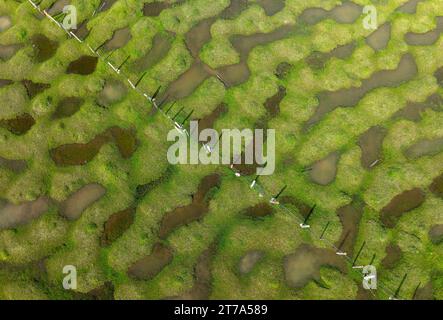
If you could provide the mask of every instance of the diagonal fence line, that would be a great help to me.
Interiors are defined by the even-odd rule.
[[[123,73],[98,52],[99,48],[95,50],[84,40],[82,40],[76,36],[74,32],[65,29],[63,25],[57,21],[44,9],[42,10],[39,5],[31,0],[27,0],[36,10],[53,22],[70,37],[73,38],[80,43],[84,43],[93,54],[103,61],[115,72],[119,75],[124,75],[126,80],[133,90],[134,90],[146,98],[151,105],[155,107],[165,117],[170,120],[175,128],[182,133],[192,137],[184,127],[184,122],[182,123],[175,121],[175,115],[172,119],[161,107],[163,100],[159,105],[157,102],[155,96],[159,93],[157,92],[152,97],[149,94],[138,89],[136,85],[132,82],[128,76]],[[303,227],[305,221],[299,218],[299,213],[277,202],[275,198],[271,197],[271,203],[282,211],[294,216],[299,221],[301,221],[300,226],[303,229],[309,229],[312,235],[317,236],[314,231],[310,228]],[[340,248],[337,248],[333,242],[323,237],[323,233],[319,238],[346,260],[354,274],[356,274],[354,266],[354,261],[347,255],[340,254]],[[396,292],[383,285],[381,281],[377,281],[377,288],[382,290],[392,300],[402,299],[398,292],[406,277],[406,275]],[[251,189],[261,189],[259,192],[260,199],[266,195],[271,195],[256,179],[253,182],[247,181]],[[237,177],[242,177],[240,172],[234,169],[233,165],[226,167]],[[369,290],[372,295],[377,298],[376,294],[371,290]],[[244,180],[249,180],[246,176]],[[203,144],[203,148],[207,145]],[[202,142],[196,141],[200,144]],[[361,276],[363,274],[357,273]]]

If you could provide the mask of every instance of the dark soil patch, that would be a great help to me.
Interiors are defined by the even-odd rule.
[[[417,208],[422,205],[425,200],[425,193],[419,188],[414,188],[414,189],[406,191],[394,197],[388,205],[384,207],[381,211],[381,220],[384,225],[389,228],[394,228],[399,218],[404,214]]]
[[[97,154],[105,143],[114,142],[117,146],[122,157],[126,159],[132,156],[136,149],[138,143],[134,132],[129,129],[124,129],[117,127],[112,127],[100,134],[89,142],[84,144],[78,143],[62,145],[50,151],[51,156],[54,162],[59,166],[83,165],[91,161]]]
[[[400,247],[396,244],[392,243],[386,247],[386,255],[381,262],[382,266],[387,269],[393,269],[400,260],[401,260],[402,256],[402,251]]]
[[[212,276],[211,267],[212,262],[216,252],[216,245],[217,244],[213,243],[200,256],[195,267],[194,272],[194,276],[195,280],[194,285],[190,290],[181,295],[177,297],[173,297],[172,299],[181,300],[205,300],[209,299],[211,291]]]
[[[66,73],[68,74],[72,74],[87,75],[91,74],[95,71],[98,60],[98,58],[97,57],[87,56],[83,56],[78,59],[70,63],[67,69]]]
[[[154,246],[151,254],[141,259],[136,262],[130,267],[128,271],[128,275],[133,278],[140,280],[151,280],[163,270],[168,264],[172,262],[173,254],[171,249],[161,244],[157,243]]]
[[[58,48],[58,42],[54,41],[51,40],[44,35],[42,34],[36,34],[38,35],[34,35],[31,39],[31,44],[34,50],[34,58],[37,63],[41,63],[46,61],[48,60],[54,56]]]
[[[443,151],[443,137],[432,139],[423,139],[412,145],[404,151],[405,156],[409,159],[413,160],[425,156],[433,156]]]
[[[382,156],[382,150],[384,138],[386,137],[387,131],[385,128],[378,126],[374,126],[360,136],[358,143],[361,149],[362,153],[361,159],[361,163],[364,168],[369,170],[373,168],[377,164],[381,162]]]
[[[326,266],[337,269],[343,273],[347,273],[346,263],[344,259],[340,257],[332,250],[313,247],[307,244],[302,244],[296,251],[295,253],[289,255],[284,258],[284,266],[285,280],[288,286],[298,289],[302,288],[312,280],[322,286],[324,286],[320,276],[320,271],[321,267]]]
[[[278,77],[276,78],[282,79],[286,78],[290,71],[293,66],[290,64],[286,62],[282,62],[277,66],[275,74]]]
[[[374,74],[368,79],[362,81],[362,85],[359,87],[348,88],[335,91],[331,91],[323,92],[318,95],[319,104],[314,114],[308,122],[306,123],[305,130],[307,130],[322,119],[328,113],[339,107],[353,107],[370,91],[382,87],[396,87],[407,81],[411,80],[417,73],[417,67],[414,59],[411,54],[405,54],[402,58],[396,70],[385,70],[379,71]]]
[[[63,99],[58,103],[58,104],[55,111],[52,116],[53,119],[59,119],[72,116],[73,115],[79,110],[82,105],[83,105],[84,101],[82,98],[72,97],[68,97]]]
[[[337,215],[339,216],[342,226],[342,232],[340,237],[337,242],[337,246],[341,245],[340,250],[347,253],[349,257],[352,256],[356,239],[357,239],[360,221],[363,214],[363,205],[359,200],[355,200],[350,204],[342,207],[337,210]]]
[[[84,186],[79,189],[72,194],[64,201],[60,205],[60,215],[70,220],[77,220],[87,208],[100,199],[105,195],[106,189],[101,185],[96,183],[92,183]]]
[[[266,202],[264,202],[248,208],[244,211],[244,215],[245,215],[252,218],[262,218],[272,214],[273,212],[273,208]]]
[[[25,170],[27,166],[27,162],[24,160],[13,160],[5,158],[4,158],[0,156],[0,166],[5,167],[10,170],[16,173],[19,173]]]
[[[29,99],[33,99],[33,98],[47,89],[51,87],[50,86],[49,84],[37,83],[35,83],[29,80],[23,80],[22,83],[26,90],[28,95]]]
[[[13,44],[9,45],[0,45],[0,60],[2,61],[6,61],[12,58],[23,46],[22,44]]]
[[[0,127],[2,127],[6,129],[12,133],[16,135],[22,135],[29,131],[35,123],[35,121],[33,117],[29,114],[28,113],[24,113],[17,116],[16,118],[4,120],[0,120]]]
[[[421,113],[428,109],[431,109],[435,111],[443,111],[443,97],[438,94],[434,94],[430,96],[425,102],[410,102],[403,108],[398,111],[393,115],[393,119],[402,118],[406,119],[411,121],[418,122],[423,119]]]
[[[443,174],[439,175],[441,176],[436,177],[430,187],[431,192],[440,197],[443,198]]]
[[[196,193],[192,197],[193,200],[191,204],[186,206],[177,208],[170,212],[166,213],[162,220],[159,235],[160,238],[164,239],[174,230],[179,227],[200,219],[209,211],[210,194],[211,189],[220,187],[221,179],[218,174],[213,174],[203,178],[199,185]]]
[[[248,252],[239,260],[238,270],[241,275],[245,275],[251,272],[256,265],[264,256],[264,252],[260,250],[252,250]]]
[[[15,228],[26,224],[36,219],[49,210],[50,203],[50,199],[43,196],[33,201],[21,203],[16,205],[0,199],[0,230],[9,229]]]
[[[126,230],[133,224],[135,217],[135,212],[136,212],[135,208],[129,208],[122,211],[117,212],[111,215],[104,225],[104,230],[101,239],[101,246],[108,246],[123,235]]]
[[[436,245],[437,245],[443,242],[443,224],[439,224],[431,227],[431,228],[429,231],[429,238],[430,238],[432,243]]]

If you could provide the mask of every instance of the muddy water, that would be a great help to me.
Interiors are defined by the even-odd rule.
[[[4,200],[0,200],[0,230],[16,228],[17,227],[28,223],[42,215],[43,213],[47,212],[49,208],[50,202],[49,198],[42,196],[35,200],[16,205],[10,203]]]
[[[372,295],[370,290],[368,290],[364,289],[362,284],[360,283],[358,283],[358,290],[355,299],[358,300],[375,300],[375,297]]]
[[[77,220],[86,209],[105,195],[106,189],[101,185],[96,183],[92,183],[82,187],[71,195],[64,201],[60,205],[60,215],[70,220]]]
[[[104,46],[104,50],[108,51],[112,51],[120,48],[125,46],[131,39],[132,38],[131,31],[129,27],[124,28],[120,29],[114,31],[112,38],[109,41],[108,40]]]
[[[208,196],[211,189],[220,187],[221,179],[218,174],[213,174],[203,178],[199,185],[196,193],[192,197],[193,200],[191,204],[186,206],[177,208],[174,210],[165,214],[162,220],[159,232],[159,237],[164,240],[172,231],[184,225],[186,225],[192,222],[200,219],[208,212],[209,208],[210,197]]]
[[[210,32],[212,24],[217,20],[217,17],[214,17],[203,20],[193,27],[190,30],[185,36],[186,44],[188,49],[191,53],[194,58],[197,59],[200,51],[206,42],[207,43],[211,38],[211,32]]]
[[[261,129],[265,130],[268,129],[268,125],[269,121],[278,116],[280,112],[280,105],[281,101],[285,98],[287,91],[285,87],[279,85],[278,91],[275,95],[269,98],[265,101],[264,106],[267,111],[265,115],[258,120],[255,125],[255,128]],[[265,135],[266,137],[266,131],[264,131]]]
[[[218,68],[217,72],[225,84],[228,88],[240,85],[240,84],[244,83],[249,79],[250,75],[250,71],[248,66],[246,62],[237,64]]]
[[[266,44],[286,38],[297,29],[294,25],[285,25],[270,33],[259,33],[247,36],[243,35],[235,35],[230,39],[233,46],[240,55],[240,63],[233,65],[222,67],[216,70],[217,72],[224,81],[225,85],[229,87],[240,85],[248,80],[250,75],[250,71],[247,62],[250,51],[257,46]]]
[[[172,45],[173,35],[172,33],[159,33],[154,37],[152,47],[150,51],[144,56],[136,60],[132,65],[133,69],[139,72],[152,68],[154,66],[164,58],[170,50]]]
[[[443,198],[443,174],[434,179],[433,182],[430,187],[431,192],[440,197]]]
[[[439,224],[439,225],[433,225],[429,231],[429,237],[432,243],[437,245],[443,242],[443,224]]]
[[[397,244],[391,243],[385,249],[386,253],[385,257],[382,259],[381,263],[384,268],[389,269],[393,269],[400,260],[402,256],[402,250]]]
[[[324,68],[327,61],[334,57],[340,59],[345,59],[351,56],[355,48],[356,44],[353,42],[348,44],[340,46],[331,51],[327,53],[317,52],[313,52],[310,56],[305,59],[307,63],[311,68],[319,70]]]
[[[172,175],[174,170],[174,168],[171,164],[160,177],[146,184],[139,185],[136,187],[135,196],[135,200],[138,201],[142,199],[152,190],[168,180]]]
[[[269,33],[258,33],[251,35],[236,35],[232,36],[231,41],[232,44],[236,50],[240,55],[241,61],[246,61],[248,57],[251,50],[258,45],[262,45],[283,39],[288,37],[291,33],[295,31],[296,27],[293,25],[285,25]]]
[[[63,99],[58,103],[58,104],[55,111],[52,116],[52,119],[59,119],[72,116],[74,114],[79,110],[82,105],[83,105],[84,101],[82,98],[72,97],[68,97]]]
[[[421,33],[414,33],[410,32],[405,35],[405,40],[407,44],[417,46],[427,46],[435,44],[439,38],[441,33],[443,32],[443,17],[437,17],[436,27],[435,29],[425,33],[419,34]]]
[[[358,201],[354,200],[351,204],[345,206],[338,209],[336,214],[339,216],[342,226],[342,232],[340,237],[336,244],[337,246],[341,245],[340,249],[345,252],[350,256],[353,256],[354,247],[356,239],[357,239],[360,221],[363,214],[363,204]]]
[[[422,119],[421,113],[427,109],[431,109],[435,111],[443,111],[443,97],[438,94],[433,94],[424,102],[410,102],[403,108],[398,111],[393,115],[393,119],[403,118],[412,121],[417,122]]]
[[[196,25],[191,28],[191,30],[186,33],[185,38],[186,44],[188,49],[191,53],[194,58],[198,60],[199,54],[200,51],[205,44],[210,41],[211,37],[210,31],[213,24],[219,19],[232,19],[239,15],[243,10],[247,8],[248,4],[248,0],[233,0],[228,7],[221,12],[218,16],[208,18],[201,21]],[[212,73],[214,72],[207,69],[208,73]]]
[[[172,82],[166,91],[165,96],[169,96],[169,99],[173,99],[178,100],[186,97],[193,93],[210,75],[208,72],[208,67],[201,61],[197,60],[191,67],[176,80]]]
[[[58,42],[50,40],[49,38],[42,34],[35,34],[31,39],[31,44],[34,50],[34,58],[37,63],[40,63],[48,60],[54,56],[58,48]]]
[[[342,4],[334,8],[330,11],[320,8],[309,8],[303,11],[299,18],[300,22],[311,25],[316,24],[322,20],[330,18],[338,22],[338,23],[347,24],[353,23],[361,16],[362,12],[362,7],[354,3],[349,1]]]
[[[6,129],[12,133],[16,135],[22,135],[28,132],[32,127],[35,123],[35,121],[33,117],[27,113],[26,113],[16,116],[16,118],[4,120],[0,120],[0,127],[2,127]]]
[[[13,44],[11,45],[0,45],[0,60],[5,61],[9,60],[11,58],[16,54],[16,52],[20,50],[23,46],[22,44]]]
[[[414,188],[414,189],[406,191],[394,197],[388,205],[384,207],[381,211],[381,220],[383,224],[389,228],[394,228],[399,218],[404,214],[412,210],[417,208],[422,205],[425,200],[425,194],[422,190],[418,188]]]
[[[8,16],[0,16],[0,32],[3,32],[10,28],[12,25],[12,21],[10,17]]]
[[[248,208],[245,210],[244,215],[254,218],[260,218],[265,217],[272,214],[273,212],[273,208],[266,202],[264,202]]]
[[[161,244],[157,243],[154,246],[151,254],[141,259],[136,262],[129,268],[128,273],[129,276],[140,280],[149,280],[153,278],[165,267],[171,262],[173,258],[173,254],[171,249]]]
[[[210,114],[198,120],[199,129],[199,133],[200,132],[206,129],[213,129],[214,127],[215,122],[224,114],[228,111],[228,107],[226,104],[222,103],[217,106],[217,108],[213,110]]]
[[[4,79],[0,79],[0,88],[7,86],[13,83],[13,81],[12,80]]]
[[[286,62],[283,62],[279,64],[276,69],[275,74],[277,78],[282,79],[286,78],[290,71],[293,66],[290,64]]]
[[[91,161],[97,154],[105,143],[114,142],[116,145],[122,157],[126,159],[130,157],[135,151],[137,147],[137,140],[135,134],[132,130],[124,129],[117,127],[111,127],[103,133],[99,134],[95,137],[90,142],[83,144],[78,143],[62,145],[50,151],[51,157],[57,166],[62,166],[83,165]]]
[[[367,37],[366,42],[370,47],[376,51],[384,50],[387,46],[391,37],[391,24],[389,23],[385,23],[370,35]]]
[[[71,62],[68,67],[66,73],[68,74],[72,74],[87,75],[91,74],[95,71],[98,60],[98,58],[97,57],[87,56],[83,56],[78,59],[74,61]]]
[[[272,16],[279,12],[283,10],[285,6],[285,0],[257,0],[257,3],[264,8],[265,11],[268,16]]]
[[[75,31],[73,31],[77,37],[84,40],[89,34],[90,32],[87,27],[87,22],[89,21],[85,21],[81,23]]]
[[[425,156],[433,156],[443,151],[443,137],[432,139],[424,139],[414,144],[404,151],[404,155],[409,159],[416,159]]]
[[[11,80],[5,79],[0,79],[0,88],[7,86],[13,83],[15,83]]]
[[[13,160],[5,158],[0,156],[0,167],[4,167],[16,173],[19,173],[25,170],[27,166],[27,162],[24,160]]]
[[[240,259],[238,266],[238,270],[241,275],[244,275],[250,273],[256,265],[264,256],[264,252],[260,250],[252,250],[248,252]]]
[[[230,5],[225,9],[222,12],[219,16],[219,18],[224,19],[233,19],[240,15],[240,13],[248,8],[248,0],[230,0]]]
[[[298,247],[295,253],[289,255],[284,258],[284,264],[285,280],[288,286],[295,288],[302,288],[312,280],[318,283],[321,283],[320,268],[324,266],[328,266],[337,269],[343,273],[347,272],[345,260],[338,256],[334,251],[327,249],[322,249],[313,247],[307,244],[303,244]]]
[[[277,116],[280,112],[280,105],[281,101],[285,98],[287,92],[285,87],[281,86],[279,86],[278,91],[275,95],[266,100],[265,104],[264,105],[271,118],[273,118]]]
[[[106,282],[101,286],[90,291],[86,293],[80,293],[76,292],[74,295],[74,299],[77,300],[85,300],[100,301],[104,300],[105,301],[114,300],[114,286],[112,282],[108,281],[109,282]]]
[[[179,5],[184,2],[184,0],[180,0],[174,2],[170,0],[167,0],[163,1],[156,1],[144,4],[143,11],[144,16],[155,17],[155,16],[159,16],[162,11],[166,9],[170,8],[174,6]]]
[[[51,150],[51,157],[57,166],[63,166],[84,165],[91,161],[97,154],[101,148],[108,140],[108,136],[104,134],[99,134],[94,139],[87,143],[83,144],[78,143],[62,145],[56,148]]]
[[[35,83],[29,80],[22,80],[21,82],[25,88],[27,92],[29,98],[32,99],[36,96],[50,87],[50,85],[48,84],[39,83]]]
[[[109,10],[117,0],[102,0],[98,8],[98,12],[103,12]]]
[[[135,208],[129,208],[112,214],[109,219],[105,222],[104,226],[104,230],[101,239],[101,246],[109,246],[113,242],[123,235],[126,230],[133,224],[135,217],[135,212],[136,212]]]
[[[188,291],[179,296],[173,297],[171,299],[178,300],[208,300],[210,296],[211,292],[212,274],[211,269],[211,265],[217,248],[216,243],[212,243],[200,256],[196,264],[194,271],[194,275],[195,281],[193,287]]]
[[[126,85],[119,80],[113,79],[107,79],[102,91],[99,94],[97,98],[97,103],[103,107],[107,107],[120,101],[121,101],[128,91]]]
[[[126,159],[130,158],[137,148],[138,144],[135,131],[130,129],[124,129],[117,127],[113,127],[108,130],[111,134],[114,141],[122,157]]]
[[[239,15],[248,5],[248,0],[240,0],[238,1],[231,1],[230,5],[217,16],[206,19],[200,22],[189,31],[186,35],[186,44],[188,48],[195,60],[191,68],[170,85],[166,91],[165,96],[169,96],[173,99],[180,99],[190,95],[194,90],[208,78],[212,76],[217,76],[221,78],[225,86],[230,87],[238,85],[245,82],[249,79],[250,73],[247,63],[247,59],[250,51],[256,46],[278,40],[286,37],[294,28],[294,26],[284,26],[268,34],[257,34],[248,36],[236,35],[230,39],[235,49],[239,52],[241,62],[237,64],[223,67],[216,70],[212,69],[201,61],[198,57],[200,51],[204,44],[211,40],[210,28],[217,19],[232,19]]]
[[[260,167],[264,167],[258,163],[262,160],[260,159],[255,158],[252,164],[247,164],[246,162],[246,158],[244,152],[239,156],[235,154],[230,161],[234,162],[234,160],[239,160],[241,164],[234,164],[234,169],[244,176],[249,176],[257,174],[257,169]],[[254,140],[250,142],[250,143],[247,148],[252,148],[252,151],[254,155],[256,151],[255,146],[255,137]]]
[[[63,8],[71,3],[71,0],[58,0],[52,5],[50,7],[47,11],[51,16],[53,16],[63,12]]]
[[[291,196],[282,196],[280,199],[280,203],[284,205],[286,205],[288,204],[293,206],[297,208],[298,211],[303,218],[306,218],[309,213],[310,212],[312,207],[311,207],[307,204]]]
[[[334,152],[329,155],[323,159],[318,161],[312,165],[312,169],[310,171],[310,177],[312,181],[320,185],[326,186],[334,181],[337,173],[337,168],[338,162],[340,158],[340,154],[338,152]]]
[[[409,1],[397,9],[399,12],[404,13],[410,14],[414,14],[416,13],[417,5],[424,0],[411,0]]]
[[[435,300],[434,294],[434,290],[432,282],[429,282],[424,286],[418,289],[416,294],[414,298],[414,300]]]
[[[319,104],[315,113],[307,123],[305,129],[309,128],[318,122],[328,113],[339,107],[353,107],[370,91],[382,87],[394,87],[398,86],[404,82],[411,80],[417,73],[417,67],[413,57],[411,54],[405,54],[401,59],[397,69],[393,70],[383,70],[375,73],[368,79],[362,81],[362,86],[348,89],[341,89],[337,91],[329,91],[323,92],[318,95]]]
[[[372,127],[360,136],[358,144],[360,146],[362,153],[361,159],[361,163],[364,168],[369,170],[379,164],[382,158],[382,152],[383,142],[385,137],[387,133],[386,129],[380,126]]]
[[[434,73],[434,77],[437,79],[437,83],[442,87],[443,87],[443,67],[439,69]]]

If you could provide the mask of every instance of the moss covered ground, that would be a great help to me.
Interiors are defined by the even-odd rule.
[[[396,290],[404,275],[408,274],[398,298],[411,299],[418,285],[420,295],[429,287],[428,299],[443,299],[443,245],[430,238],[429,229],[443,223],[443,197],[430,186],[443,172],[443,147],[412,159],[404,152],[414,144],[443,137],[442,98],[435,108],[425,108],[417,122],[395,114],[410,104],[430,104],[427,99],[433,95],[443,97],[443,35],[430,45],[409,45],[404,38],[409,33],[424,34],[435,29],[437,17],[443,16],[443,2],[439,0],[421,1],[413,13],[399,11],[407,0],[351,0],[357,6],[374,5],[378,13],[378,25],[390,24],[389,40],[383,49],[375,50],[365,40],[374,31],[363,28],[364,13],[350,23],[342,23],[329,14],[313,24],[302,22],[299,17],[310,8],[323,8],[326,13],[349,2],[336,0],[285,0],[281,10],[269,16],[260,1],[250,0],[235,14],[226,19],[219,15],[231,4],[229,0],[197,0],[173,1],[156,15],[143,15],[143,8],[154,1],[118,0],[106,11],[96,12],[101,0],[71,0],[78,11],[78,22],[87,21],[89,34],[81,44],[37,12],[28,1],[0,0],[0,17],[8,17],[11,25],[0,32],[0,47],[15,44],[23,45],[12,57],[0,59],[0,80],[9,80],[7,85],[0,85],[0,119],[7,121],[24,114],[31,115],[35,123],[21,135],[0,124],[0,158],[26,161],[25,169],[18,171],[0,163],[0,204],[17,205],[33,201],[42,196],[51,199],[46,211],[25,223],[0,228],[0,299],[62,299],[91,298],[91,291],[111,282],[113,299],[158,299],[183,295],[203,280],[207,290],[199,298],[226,299],[355,299],[359,296],[362,274],[348,265],[345,271],[331,265],[320,266],[320,277],[299,288],[292,287],[285,272],[285,259],[303,244],[332,250],[331,245],[340,242],[344,226],[336,211],[356,200],[363,205],[361,218],[355,226],[356,236],[348,246],[355,252],[366,242],[358,261],[366,265],[375,254],[374,265],[378,267],[379,289],[367,293],[370,298],[387,299]],[[233,44],[233,37],[271,33],[287,25],[293,28],[280,39],[255,46],[247,54],[248,79],[239,85],[226,86],[214,76],[207,77],[188,96],[178,99],[174,109],[194,110],[193,119],[205,118],[223,102],[228,108],[215,122],[215,128],[253,128],[266,114],[265,102],[285,86],[286,94],[279,106],[279,114],[268,121],[267,127],[276,129],[276,170],[274,175],[261,178],[260,184],[272,194],[287,185],[284,195],[316,209],[310,220],[311,230],[302,230],[299,226],[302,213],[299,207],[290,205],[292,213],[277,208],[261,219],[244,216],[244,210],[265,201],[248,187],[253,177],[237,178],[224,166],[185,165],[171,166],[166,157],[168,146],[166,136],[173,125],[144,98],[129,86],[125,77],[134,82],[146,72],[137,89],[152,95],[160,85],[164,90],[194,65],[197,59],[213,70],[241,63],[242,55]],[[382,70],[395,70],[406,54],[412,55],[417,71],[406,80],[394,85],[371,88],[351,107],[337,107],[308,129],[305,125],[315,113],[321,93],[360,87],[368,79]],[[65,144],[85,144],[112,127],[127,129],[134,133],[137,143],[129,157],[123,157],[116,142],[104,143],[90,161],[81,165],[57,166],[50,151]],[[158,236],[164,214],[191,203],[202,178],[217,172],[221,178],[220,186],[207,194],[208,211],[197,220],[182,225],[162,239]],[[116,65],[131,57],[118,76],[102,58],[88,75],[65,73],[71,62],[91,53],[86,45],[96,48],[113,36],[114,31],[129,27],[131,38],[109,58]],[[98,182],[107,192],[86,208],[77,220],[67,220],[60,212],[60,207],[77,189]],[[391,228],[383,223],[381,213],[394,197],[414,188],[421,188],[425,201],[401,215]],[[138,279],[127,272],[134,263],[149,255],[160,242],[172,251],[172,258],[150,279]],[[360,136],[375,125],[386,129],[377,164],[368,169],[361,162]],[[101,241],[106,223],[112,215],[128,208],[135,208],[134,221],[109,245],[103,246]],[[324,186],[311,181],[309,167],[333,152],[340,154],[333,181]],[[131,63],[151,52],[157,35],[167,36],[170,42],[170,49],[146,70],[137,70]],[[194,26],[211,18],[210,35],[195,58],[187,46],[186,36]],[[356,45],[346,58],[329,57],[321,68],[315,68],[307,62],[313,53],[327,53],[350,42]],[[102,106],[97,99],[111,79],[122,81],[127,88],[115,99]],[[64,118],[52,117],[59,104],[66,96],[84,99],[78,111]],[[56,50],[42,61],[32,40],[35,35],[42,35],[57,43]],[[251,250],[260,250],[264,255],[248,274],[239,274],[238,263]],[[64,265],[75,265],[78,271],[78,288],[74,291],[63,290]],[[199,279],[196,266],[201,256],[211,245],[215,248],[206,266],[210,274],[209,279]],[[399,245],[402,253],[392,266],[386,267],[382,262],[389,244]],[[32,96],[22,80],[49,86]],[[284,63],[289,66],[282,77],[276,70]],[[40,8],[48,8],[56,1],[42,0]],[[319,237],[328,221],[329,225],[323,242]]]

